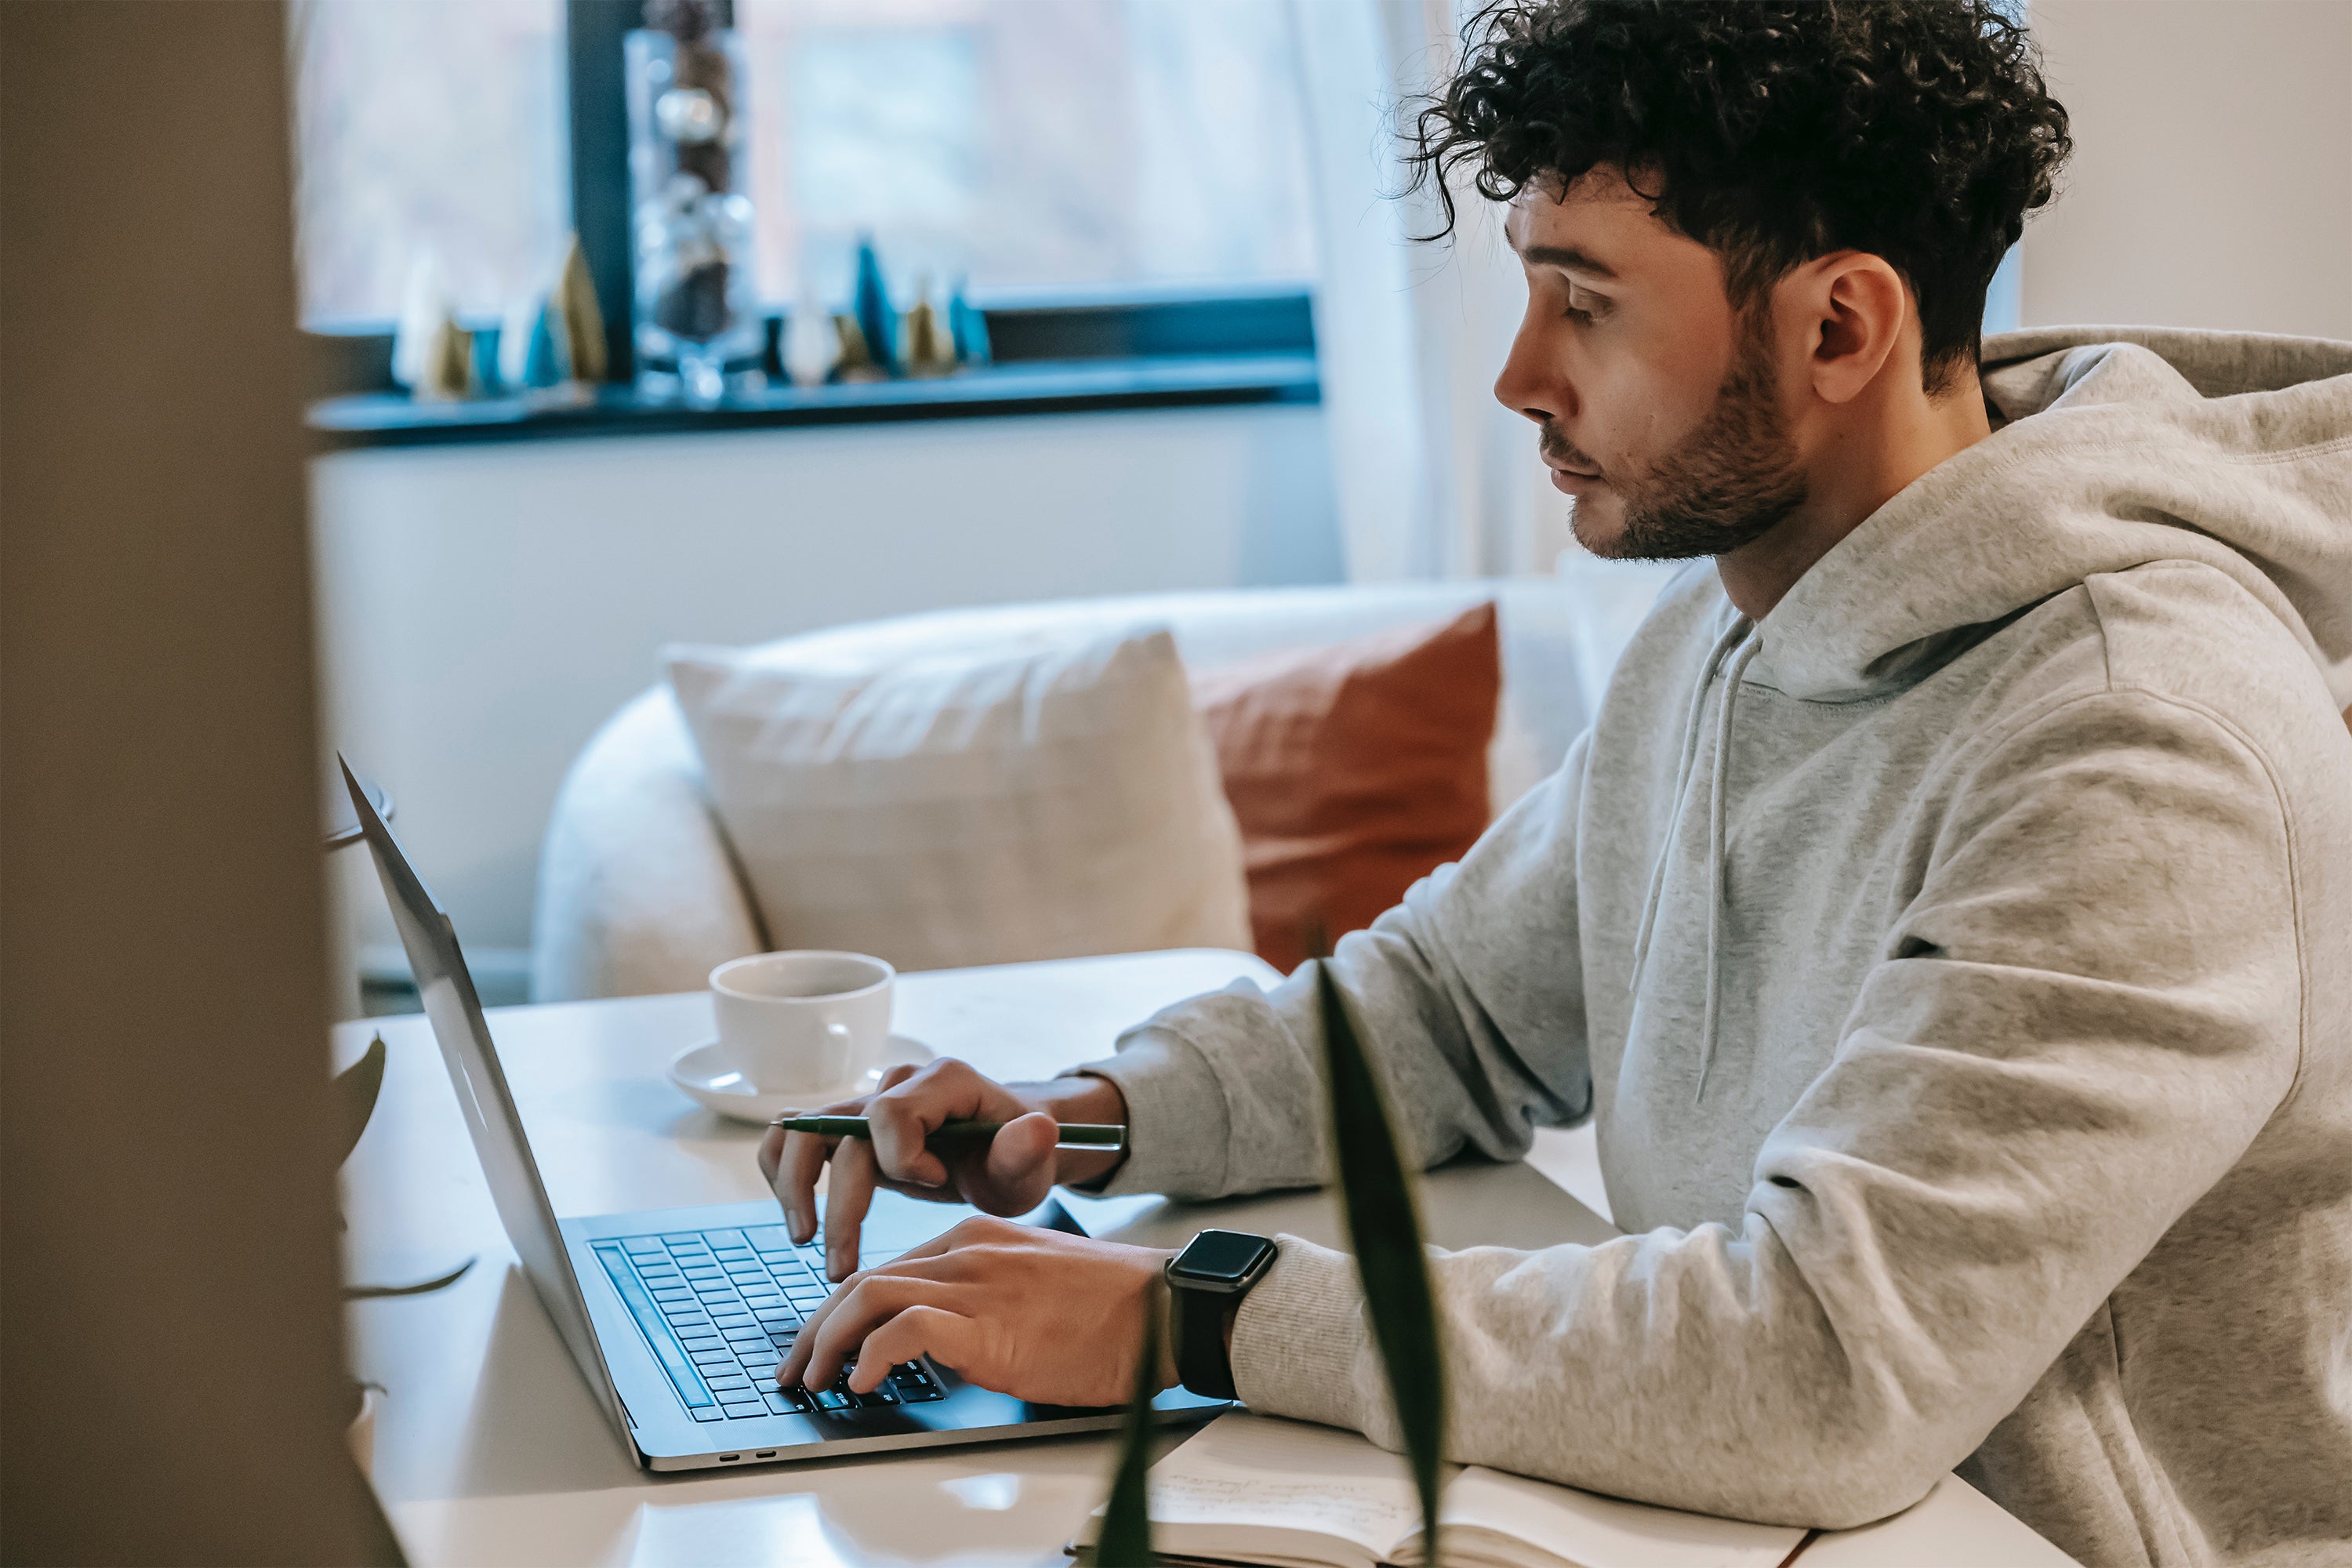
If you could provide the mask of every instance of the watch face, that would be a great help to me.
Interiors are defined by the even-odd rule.
[[[1175,1261],[1178,1273],[1205,1280],[1235,1283],[1246,1279],[1263,1257],[1275,1251],[1274,1244],[1261,1237],[1242,1233],[1213,1229],[1200,1231]]]

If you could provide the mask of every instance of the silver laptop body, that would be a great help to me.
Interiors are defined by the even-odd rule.
[[[346,765],[343,774],[499,1215],[527,1276],[601,1406],[642,1468],[667,1471],[1114,1428],[1124,1420],[1122,1410],[1044,1406],[980,1388],[930,1362],[902,1364],[875,1394],[856,1396],[838,1385],[814,1396],[776,1389],[772,1366],[826,1290],[820,1251],[793,1247],[772,1200],[562,1219],[553,1213],[452,927]],[[860,1263],[870,1268],[938,1234],[974,1211],[877,1193],[864,1230]],[[1202,1419],[1225,1405],[1175,1388],[1153,1402],[1162,1420]],[[1051,1203],[1046,1223],[1080,1228]]]

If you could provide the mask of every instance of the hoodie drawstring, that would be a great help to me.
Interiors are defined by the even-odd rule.
[[[1707,858],[1708,876],[1706,958],[1706,980],[1699,1075],[1693,1098],[1696,1105],[1703,1095],[1717,1044],[1722,963],[1719,948],[1719,921],[1724,901],[1723,880],[1727,851],[1727,786],[1733,719],[1737,696],[1747,668],[1760,650],[1760,638],[1752,638],[1743,643],[1726,668],[1712,781]]]
[[[1710,783],[1708,859],[1707,981],[1698,1093],[1702,1094],[1713,1055],[1719,993],[1717,950],[1721,897],[1721,860],[1725,851],[1726,795],[1729,734],[1738,686],[1747,668],[1760,650],[1760,638],[1752,638],[1753,623],[1741,616],[1717,638],[1704,666],[1688,710],[1668,832],[1656,856],[1634,943],[1629,993],[1638,993],[1644,973],[1663,895],[1666,869],[1675,844],[1696,771],[1695,763],[1704,724],[1707,695],[1727,656],[1733,654],[1720,706],[1717,750]]]
[[[1667,833],[1654,860],[1634,942],[1633,973],[1628,985],[1629,994],[1638,992],[1644,973],[1654,921],[1658,911],[1667,863],[1677,837],[1689,787],[1708,691],[1724,658],[1745,636],[1749,624],[1743,616],[1717,638],[1705,664],[1690,701],[1676,773],[1676,788]]]

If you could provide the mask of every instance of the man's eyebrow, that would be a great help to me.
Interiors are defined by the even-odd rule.
[[[1531,246],[1518,250],[1521,259],[1528,265],[1551,266],[1589,274],[1601,279],[1614,279],[1618,275],[1614,269],[1581,249],[1573,247]]]

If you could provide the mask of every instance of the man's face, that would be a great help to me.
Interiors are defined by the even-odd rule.
[[[1724,553],[1764,533],[1804,502],[1806,485],[1783,421],[1768,310],[1735,310],[1717,253],[1671,229],[1615,171],[1595,171],[1564,192],[1531,188],[1512,204],[1507,231],[1528,278],[1528,310],[1495,389],[1498,399],[1538,423],[1540,450],[1556,487],[1574,498],[1573,533],[1600,556],[1676,559]]]

